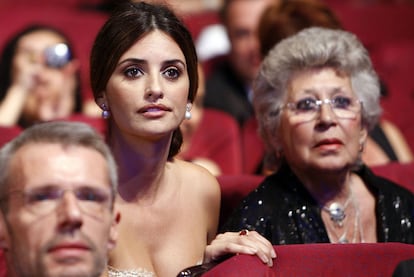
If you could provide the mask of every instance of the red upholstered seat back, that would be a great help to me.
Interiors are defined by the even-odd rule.
[[[103,119],[99,117],[92,117],[86,116],[82,114],[74,114],[67,118],[61,119],[60,120],[68,121],[81,122],[88,124],[104,137],[106,136],[107,130],[107,122]],[[22,128],[16,125],[14,126],[0,126],[0,147],[1,147],[8,142],[14,138],[22,132]]]
[[[187,14],[182,17],[183,22],[184,22],[191,33],[194,39],[195,40],[196,40],[204,28],[208,27],[210,25],[216,24],[220,23],[220,21],[218,13],[214,11],[206,11],[204,12],[197,13],[191,14]]]
[[[408,189],[414,193],[414,162],[405,164],[395,162],[384,165],[373,167],[371,168],[374,173],[378,175],[386,178]]]
[[[7,127],[5,126],[0,126],[0,147],[1,147],[5,144],[11,140],[15,137],[22,131],[20,127],[16,126]]]
[[[105,138],[106,138],[108,129],[108,122],[104,119],[100,117],[94,117],[88,116],[81,114],[74,114],[67,118],[65,118],[62,120],[76,122],[81,122],[87,124],[92,127]]]
[[[414,14],[414,6],[410,4],[382,3],[376,3],[364,5],[364,4],[349,3],[349,1],[337,0],[337,3],[328,3],[338,17],[344,28],[356,34],[366,47],[372,49],[380,43],[405,38],[414,38]],[[331,2],[335,1],[327,0]]]
[[[264,143],[258,133],[258,125],[256,117],[252,117],[246,121],[242,128],[242,144],[243,166],[243,173],[248,174],[255,174],[258,168],[262,161],[265,151]]]
[[[0,250],[0,277],[7,277],[7,271],[6,262],[3,250]]]
[[[388,41],[377,46],[372,53],[372,58],[379,75],[386,85],[388,89],[388,95],[382,99],[383,112],[383,116],[397,125],[406,137],[407,141],[414,152],[414,141],[407,138],[408,134],[413,130],[412,119],[414,116],[414,87],[414,80],[413,76],[414,68],[414,39],[406,39],[404,40],[396,40]]]
[[[349,276],[356,277],[377,276],[391,276],[395,268],[400,261],[414,258],[414,245],[398,243],[374,243],[370,244],[312,244],[294,245],[274,246],[278,256],[274,261],[274,266],[270,268],[262,263],[256,256],[244,255],[236,255],[220,264],[209,271],[202,276],[208,277],[212,276],[217,277],[223,276],[227,277],[276,276],[295,276],[342,277]]]
[[[197,157],[202,157],[207,158],[217,163],[220,167],[223,174],[241,174],[242,170],[242,159],[241,152],[240,131],[237,122],[229,115],[221,111],[212,109],[205,108],[202,119],[199,126],[194,134],[190,148],[185,154],[184,152],[185,159],[190,160]]]
[[[246,196],[259,185],[265,176],[255,175],[239,174],[241,175],[226,175],[218,176],[218,181],[220,185],[221,191],[221,201],[220,220],[220,224],[223,224],[230,215],[234,209],[238,206],[245,196]]]

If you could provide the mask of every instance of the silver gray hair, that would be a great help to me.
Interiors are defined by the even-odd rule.
[[[303,30],[296,34],[283,40],[272,48],[262,63],[259,73],[254,82],[254,88],[253,103],[259,126],[259,132],[268,150],[274,153],[279,151],[272,146],[278,129],[280,117],[280,108],[284,103],[287,96],[287,86],[293,74],[298,71],[316,68],[332,68],[350,77],[352,87],[357,97],[363,104],[362,115],[362,124],[370,131],[377,122],[381,113],[381,109],[379,101],[380,95],[380,86],[378,77],[374,70],[367,50],[353,33],[341,30],[336,30],[318,27],[312,27]]]
[[[7,192],[9,184],[10,172],[9,167],[12,159],[17,151],[24,146],[33,143],[48,143],[59,144],[65,146],[80,146],[92,149],[98,152],[104,157],[107,162],[109,172],[108,173],[111,185],[112,194],[113,200],[116,194],[118,182],[117,167],[111,151],[100,134],[95,131],[92,127],[84,123],[76,122],[54,121],[56,122],[49,122],[36,124],[26,129],[14,139],[3,146],[0,152],[0,199],[4,198]]]

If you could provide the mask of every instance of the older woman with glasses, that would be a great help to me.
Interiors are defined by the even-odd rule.
[[[360,160],[368,132],[376,123],[381,111],[379,103],[380,90],[377,76],[374,71],[367,51],[353,34],[347,32],[314,27],[310,28],[282,41],[271,50],[263,62],[260,73],[255,80],[254,105],[259,124],[259,131],[269,151],[274,153],[273,165],[277,168],[276,173],[267,177],[259,187],[246,198],[224,226],[225,230],[239,230],[243,228],[259,232],[274,244],[392,242],[414,243],[414,198],[413,194],[390,181],[374,175]]]

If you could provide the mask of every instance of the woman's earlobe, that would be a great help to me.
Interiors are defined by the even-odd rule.
[[[103,93],[101,93],[100,96],[96,97],[95,100],[96,104],[100,107],[102,108],[102,105],[107,105],[107,103],[105,102],[107,102]]]
[[[101,116],[102,116],[103,119],[109,119],[111,116],[110,108],[109,107],[104,96],[103,96],[96,98],[96,102],[99,107],[101,108],[102,112]]]
[[[368,138],[368,131],[366,127],[363,127],[362,131],[361,129],[360,142],[359,140],[360,145],[364,145],[362,147],[364,146]]]

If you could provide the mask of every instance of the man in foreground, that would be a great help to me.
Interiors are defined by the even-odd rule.
[[[50,277],[66,276],[89,277],[101,276],[106,269],[108,252],[115,244],[116,231],[115,227],[120,217],[114,209],[114,198],[117,182],[117,176],[115,163],[105,143],[93,129],[82,123],[55,122],[39,124],[27,129],[0,150],[0,246],[5,253],[8,276],[25,277],[25,276]]]

